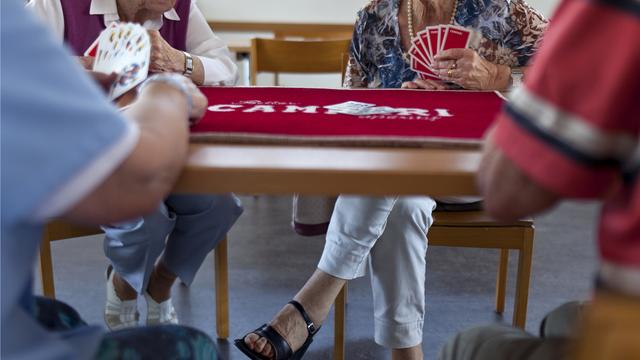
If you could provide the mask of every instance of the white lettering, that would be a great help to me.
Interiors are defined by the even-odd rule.
[[[419,116],[428,117],[429,115],[429,110],[425,109],[409,108],[395,108],[396,112],[397,111],[396,115],[403,116],[408,116],[415,115]]]
[[[234,109],[240,108],[243,106],[241,105],[230,105],[221,104],[217,105],[213,105],[208,107],[208,110],[214,112],[232,112],[236,110]]]
[[[276,111],[275,110],[273,106],[267,105],[258,105],[251,108],[244,110],[243,112],[247,113],[258,112],[272,113]]]
[[[434,110],[437,112],[437,116],[442,117],[453,117],[453,116],[449,111],[448,109],[441,109],[439,108]]]
[[[309,106],[303,107],[292,105],[288,105],[284,111],[282,112],[287,113],[295,113],[300,111],[304,113],[314,114],[317,113],[318,106]]]

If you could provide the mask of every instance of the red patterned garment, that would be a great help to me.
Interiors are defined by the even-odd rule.
[[[640,166],[640,43],[637,38],[640,33],[640,3],[633,0],[570,0],[564,2],[554,17],[524,88],[516,92],[498,120],[494,140],[508,158],[537,183],[560,196],[576,198],[599,198],[604,200],[599,233],[599,244],[602,261],[600,276],[606,284],[640,296],[640,182],[637,177]]]
[[[271,87],[243,88],[210,87],[202,89],[209,100],[209,108],[203,120],[192,128],[192,139],[198,141],[270,143],[290,143],[332,145],[404,146],[478,146],[484,134],[500,110],[502,99],[494,92],[388,90],[358,89],[324,89]],[[366,115],[349,115],[337,113],[324,107],[352,101],[369,104],[372,108],[391,107],[395,111],[388,114]]]

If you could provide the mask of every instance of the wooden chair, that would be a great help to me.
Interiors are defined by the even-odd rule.
[[[584,319],[582,322],[580,334],[570,359],[581,360],[601,360],[605,359],[628,360],[637,360],[640,356],[640,301],[637,297],[627,296],[599,291],[592,302],[586,307]]]
[[[514,305],[513,325],[523,329],[525,327],[532,258],[534,230],[533,222],[529,219],[510,223],[501,223],[491,219],[483,211],[466,211],[462,212],[434,212],[435,221],[428,232],[429,246],[466,247],[500,249],[500,258],[497,273],[495,301],[495,311],[500,314],[504,312],[509,252],[513,249],[519,252]],[[335,301],[334,308],[334,349],[333,360],[344,360],[345,346],[345,308],[347,297],[347,287],[346,284]]]
[[[101,229],[96,227],[84,227],[73,225],[58,220],[54,220],[45,227],[43,239],[40,249],[40,268],[42,281],[43,295],[55,299],[55,291],[53,273],[53,267],[50,244],[53,241],[61,240],[69,238],[93,235],[102,233]],[[216,330],[219,338],[227,338],[229,334],[228,288],[227,238],[225,238],[216,247],[214,253],[216,305]]]
[[[257,85],[257,74],[261,72],[284,73],[344,73],[343,65],[345,54],[349,53],[350,39],[310,41],[299,41],[264,39],[254,38],[251,42],[251,70],[250,79],[253,86]]]

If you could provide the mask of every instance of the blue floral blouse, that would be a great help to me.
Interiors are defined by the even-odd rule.
[[[515,67],[525,66],[538,47],[548,20],[522,0],[458,0],[454,24],[473,30],[470,48],[474,49],[480,56],[493,63]],[[398,20],[400,0],[373,0],[358,13],[353,35],[349,62],[344,83],[344,87],[399,88],[403,82],[413,80],[417,77],[403,57]]]

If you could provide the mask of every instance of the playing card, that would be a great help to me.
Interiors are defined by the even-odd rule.
[[[357,109],[334,111],[335,112],[342,114],[361,116],[372,115],[376,115],[389,114],[397,112],[397,110],[393,108],[385,106],[375,107],[369,107]]]
[[[423,36],[423,43],[428,44],[428,52],[432,64],[435,56],[438,52],[439,41],[439,37],[440,31],[439,26],[432,26],[427,28],[425,33]]]
[[[105,73],[114,73],[118,74],[118,78],[112,87],[109,94],[110,98],[114,99],[120,96],[137,85],[145,79],[148,73],[150,53],[150,43],[148,33],[142,26],[129,23],[121,23],[116,26],[105,29],[98,38],[98,43],[93,70]]]
[[[99,35],[94,41],[87,49],[84,53],[83,55],[86,56],[95,57],[97,53],[97,47],[99,40]],[[112,22],[109,27],[109,28],[118,26],[118,22]]]
[[[348,111],[355,111],[367,108],[374,107],[375,104],[366,103],[354,101],[348,101],[341,103],[332,105],[324,106],[324,108],[331,110],[335,112]]]
[[[411,69],[417,73],[421,79],[439,79],[437,75],[428,67],[415,59],[417,58],[412,57],[411,62]]]
[[[450,25],[446,27],[441,45],[440,51],[456,48],[467,48],[469,44],[471,32],[464,28],[456,26]]]
[[[428,53],[428,47],[422,42],[421,37],[422,34],[419,32],[413,40],[413,44],[409,51],[409,54],[414,57],[415,57],[428,67],[431,67],[431,60]]]

